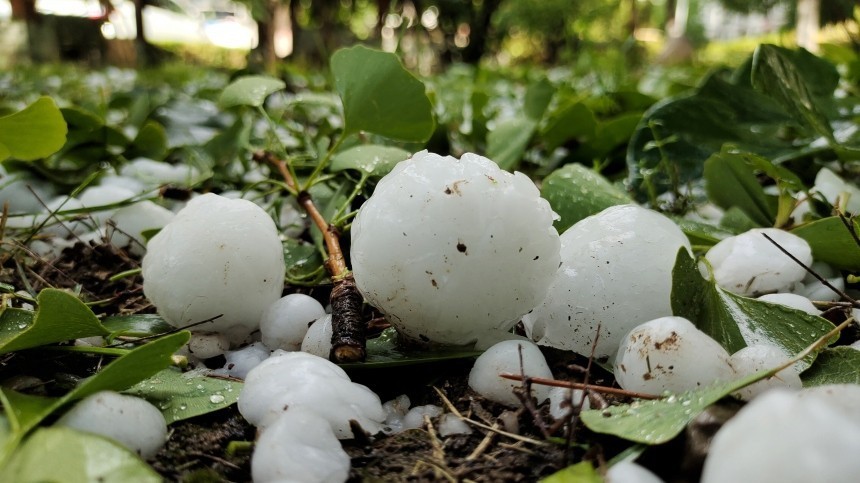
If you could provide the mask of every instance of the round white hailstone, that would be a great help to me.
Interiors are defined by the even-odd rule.
[[[733,371],[729,363],[729,355],[724,348],[685,318],[672,316],[652,320],[635,328],[622,341],[615,363],[615,374],[618,384],[626,390],[661,396],[665,392],[678,393],[709,385],[718,380],[727,381],[734,379]]]
[[[249,371],[270,357],[272,351],[261,342],[256,342],[238,350],[225,353],[226,364],[223,368],[214,372],[242,379],[246,378]]]
[[[332,325],[332,317],[330,314],[317,319],[308,329],[301,344],[300,351],[328,359],[332,346],[332,336],[333,332]]]
[[[83,207],[94,208],[113,204],[128,200],[134,197],[136,193],[126,188],[115,186],[96,185],[86,188],[80,194],[79,199]],[[95,224],[95,228],[100,228],[104,226],[104,222],[116,211],[116,208],[106,208],[88,212],[88,214]]]
[[[136,158],[123,166],[120,170],[120,174],[139,181],[149,188],[155,188],[167,184],[186,186],[190,185],[198,175],[198,170],[189,164],[176,165],[145,158]]]
[[[577,389],[576,390],[559,387],[554,387],[549,390],[549,412],[552,417],[557,420],[567,417],[573,409],[577,407],[581,404],[581,411],[590,410],[590,402],[587,396],[584,397],[584,391]]]
[[[852,184],[845,181],[828,168],[821,168],[817,174],[815,180],[813,190],[822,194],[826,200],[832,204],[836,203],[838,198],[845,207],[848,212],[855,214],[860,213],[860,190]],[[847,204],[844,204],[847,198]]]
[[[860,411],[856,411],[860,404],[860,385],[854,384],[828,384],[804,389],[796,393],[798,398],[806,399],[810,398],[819,400],[827,404],[834,409],[843,413],[843,416],[860,425]]]
[[[293,197],[281,205],[278,216],[279,226],[283,234],[290,238],[297,238],[306,230],[308,223],[307,217],[299,208]]]
[[[127,247],[132,254],[139,256],[144,255],[147,242],[144,232],[155,229],[161,229],[174,218],[175,214],[171,211],[150,201],[140,201],[131,205],[123,207],[117,210],[110,217],[106,231],[112,245],[120,248]]]
[[[729,362],[736,373],[738,379],[742,378],[762,370],[774,368],[787,361],[790,357],[773,345],[758,344],[748,346],[731,355]],[[788,367],[778,373],[775,377],[757,382],[738,391],[735,395],[744,400],[748,401],[771,388],[778,387],[794,390],[800,390],[803,386],[799,374],[794,367]]]
[[[100,180],[100,185],[105,186],[114,186],[130,190],[135,193],[142,193],[147,191],[147,187],[140,181],[126,176],[112,175],[102,176]]]
[[[166,421],[158,409],[144,399],[120,394],[112,391],[100,391],[80,401],[59,420],[57,424],[92,433],[98,434],[117,441],[145,459],[149,459],[155,456],[166,441],[167,435]]]
[[[348,477],[351,460],[332,431],[329,422],[309,409],[296,407],[284,412],[261,434],[256,442],[251,462],[252,480],[257,483],[276,483],[288,482],[315,483],[344,482]]]
[[[438,432],[440,436],[445,437],[458,434],[471,434],[472,430],[468,424],[461,418],[451,413],[441,414],[437,426]]]
[[[766,483],[805,483],[813,481],[855,481],[860,470],[860,424],[855,419],[847,418],[843,412],[817,398],[802,398],[787,390],[774,389],[751,401],[719,430],[711,443],[701,479],[702,483],[747,482]]]
[[[231,200],[212,194],[205,194],[192,200],[157,234],[149,241],[142,263],[144,293],[157,308],[160,315],[173,326],[180,327],[221,315],[217,320],[197,326],[197,330],[223,332],[235,344],[240,343],[258,327],[263,311],[281,296],[285,268],[282,245],[273,221],[260,207],[246,200]]]
[[[679,249],[683,247],[690,251],[690,243],[678,226],[668,218],[656,212],[634,205],[622,205],[610,208],[580,221],[562,234],[562,264],[558,269],[546,298],[535,310],[522,318],[529,335],[540,344],[575,352],[587,356],[591,354],[593,342],[599,325],[601,333],[593,354],[597,358],[614,357],[622,338],[636,326],[659,317],[672,315],[671,300],[672,272]]]
[[[663,480],[644,467],[632,461],[622,461],[611,466],[606,473],[606,483],[663,483]]]
[[[758,300],[780,305],[802,311],[810,315],[820,315],[821,311],[816,308],[809,299],[803,296],[792,293],[774,293],[760,296]]]
[[[325,316],[325,309],[316,299],[304,294],[291,294],[277,300],[268,307],[263,314],[260,323],[260,328],[262,336],[262,341],[267,347],[292,351],[300,350],[302,342],[311,323],[320,318]]]
[[[420,428],[424,426],[424,416],[431,418],[437,417],[442,414],[442,408],[434,405],[425,405],[423,406],[417,406],[409,410],[403,418],[402,425],[403,430],[414,429]]]
[[[0,173],[0,208],[8,202],[10,214],[21,213],[40,213],[43,209],[42,202],[55,196],[55,189],[51,183],[30,177],[22,173],[18,173],[7,175]]]
[[[355,419],[364,430],[374,433],[380,431],[382,422],[387,418],[377,395],[363,385],[352,383],[344,371],[326,359],[302,352],[290,352],[276,350],[271,357],[250,371],[247,376],[238,402],[239,412],[252,424],[259,427],[267,426],[281,413],[287,409],[301,406],[309,408],[328,420],[337,437],[341,439],[354,437],[348,422]]]
[[[740,235],[724,239],[715,245],[707,252],[706,257],[712,268],[715,281],[723,289],[740,295],[751,296],[764,293],[782,291],[803,279],[806,274],[805,270],[781,251],[763,236],[765,234],[807,266],[812,263],[812,255],[810,246],[804,239],[780,229],[765,228],[750,230]]]
[[[189,353],[200,359],[206,359],[218,356],[224,354],[229,348],[229,340],[223,334],[215,333],[210,333],[194,332],[188,344]]]
[[[459,160],[422,151],[400,163],[378,183],[373,194],[361,208],[353,223],[351,251],[355,279],[358,287],[368,302],[381,310],[400,332],[414,339],[458,345],[474,342],[480,334],[492,329],[508,330],[542,299],[559,262],[559,237],[553,225],[554,214],[532,181],[521,173],[508,174],[487,158],[467,153]]]
[[[538,346],[531,342],[515,340],[511,340],[497,343],[478,357],[470,373],[468,382],[470,387],[482,396],[490,400],[510,406],[517,406],[522,403],[513,392],[514,388],[522,387],[522,382],[509,380],[498,376],[502,373],[519,374],[524,373],[527,377],[552,378],[552,374],[543,355]],[[532,394],[540,404],[549,397],[549,388],[541,385],[532,385]]]
[[[841,296],[825,285],[810,273],[807,273],[802,281],[795,284],[792,288],[791,292],[801,295],[811,300],[818,301],[834,301],[839,300]],[[840,290],[845,290],[845,280],[838,271],[826,263],[820,262],[814,262],[811,267],[816,272],[828,281],[832,285]]]

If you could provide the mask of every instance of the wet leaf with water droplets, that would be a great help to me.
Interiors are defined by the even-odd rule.
[[[851,347],[836,347],[821,351],[814,364],[801,375],[804,387],[809,387],[830,384],[860,384],[860,351]]]
[[[160,408],[168,424],[225,408],[236,402],[242,386],[241,382],[218,378],[209,377],[199,372],[193,372],[183,373],[176,368],[171,367],[160,372],[155,376],[132,387],[126,393],[147,399],[151,403]]]

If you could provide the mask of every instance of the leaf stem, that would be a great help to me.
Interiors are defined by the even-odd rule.
[[[302,188],[302,191],[307,191],[315,183],[316,179],[323,171],[326,168],[334,154],[348,136],[348,132],[343,131],[334,143],[329,149],[323,159],[318,163]]]

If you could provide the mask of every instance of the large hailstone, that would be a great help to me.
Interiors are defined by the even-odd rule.
[[[614,371],[618,385],[627,390],[660,396],[665,392],[679,393],[709,385],[718,380],[727,381],[734,379],[734,372],[729,362],[729,355],[723,347],[684,317],[669,316],[650,321],[637,327],[624,338],[619,348]]]
[[[191,200],[147,245],[147,252],[142,262],[145,294],[157,308],[160,315],[173,326],[180,327],[221,315],[217,320],[196,327],[197,330],[222,332],[235,343],[240,342],[258,327],[264,310],[281,297],[285,269],[282,246],[274,223],[267,213],[250,201],[228,199],[212,194],[206,194]]]
[[[400,332],[412,338],[448,344],[466,344],[474,341],[483,333],[493,329],[508,330],[542,299],[559,262],[559,237],[552,225],[554,214],[531,180],[523,174],[505,172],[489,159],[468,152],[459,160],[422,151],[400,163],[379,182],[372,197],[362,206],[352,225],[352,263],[357,286],[368,302],[381,310]]]
[[[812,255],[810,246],[804,239],[780,229],[766,228],[750,230],[742,234],[724,239],[712,247],[706,254],[706,258],[712,269],[714,279],[719,286],[726,290],[740,295],[751,296],[770,292],[785,291],[805,278],[806,271],[764,237],[765,234],[808,267],[812,262]]]
[[[718,431],[711,444],[701,479],[702,483],[745,482],[770,483],[805,483],[815,481],[856,481],[860,472],[860,424],[855,405],[850,413],[843,408],[828,402],[822,397],[802,397],[806,391],[792,392],[782,389],[773,389],[756,398],[742,409]]]
[[[600,333],[594,354],[598,358],[614,356],[623,337],[639,324],[664,316],[672,315],[671,301],[672,271],[680,247],[690,250],[690,243],[678,226],[668,218],[656,212],[634,205],[621,205],[608,208],[575,224],[561,235],[561,264],[544,301],[523,319],[530,336],[540,344],[589,355],[599,325]]]

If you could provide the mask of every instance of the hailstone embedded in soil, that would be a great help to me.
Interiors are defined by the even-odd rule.
[[[845,411],[817,397],[801,397],[805,391],[793,392],[781,389],[773,389],[751,401],[719,430],[712,441],[701,478],[702,483],[746,482],[769,483],[806,483],[816,481],[856,481],[860,470],[860,424],[857,417],[848,417]],[[855,406],[852,413],[858,413]]]
[[[668,218],[656,212],[634,205],[621,205],[608,208],[575,224],[561,235],[561,265],[557,270],[545,300],[523,319],[528,333],[539,344],[576,352],[586,356],[590,355],[599,325],[600,333],[594,352],[595,358],[614,357],[622,338],[636,326],[659,317],[672,315],[671,301],[672,273],[679,248],[690,250],[690,243],[679,227]]]
[[[552,374],[543,355],[538,347],[533,342],[516,340],[509,340],[495,344],[478,357],[470,373],[468,383],[471,388],[487,399],[510,406],[519,406],[521,402],[514,393],[514,389],[523,386],[522,382],[505,379],[498,376],[502,373],[517,374],[523,373],[527,376],[552,379]],[[549,397],[549,388],[541,385],[532,385],[533,395],[540,404]]]
[[[278,482],[325,483],[346,481],[350,467],[350,459],[335,436],[327,420],[307,408],[299,407],[292,407],[279,415],[276,420],[261,433],[255,445],[251,463],[253,481],[257,483]]]
[[[351,255],[356,284],[368,302],[381,310],[400,332],[414,339],[459,345],[473,342],[483,333],[493,329],[508,330],[543,298],[559,262],[559,237],[553,226],[554,214],[531,180],[523,174],[503,171],[492,160],[473,154],[464,154],[459,160],[423,151],[400,163],[378,183],[373,194],[362,206],[352,225]]]
[[[160,410],[145,400],[137,397],[124,395],[111,391],[101,391],[87,397],[78,403],[61,418],[57,424],[100,435],[114,440],[146,459],[153,458],[167,440],[167,427],[166,422]]]
[[[240,342],[258,328],[263,311],[281,296],[285,268],[282,245],[274,223],[266,212],[250,201],[227,199],[214,194],[206,194],[193,199],[157,234],[149,241],[142,265],[144,292],[167,322],[177,327],[219,316],[216,320],[197,326],[197,330],[223,332],[234,344]]]
[[[305,336],[311,323],[320,318],[325,316],[325,308],[315,299],[307,295],[295,293],[288,295],[277,300],[266,309],[262,316],[260,327],[263,342],[268,348],[295,351],[300,349]]]
[[[378,396],[365,386],[353,383],[340,367],[323,358],[302,352],[288,352],[278,349],[269,358],[248,373],[238,401],[239,412],[254,426],[265,427],[272,423],[278,415],[288,409],[301,406],[312,410],[327,420],[339,439],[352,438],[353,434],[350,425],[350,420],[354,420],[366,431],[373,433],[379,432],[386,415]]]
[[[619,348],[614,371],[618,385],[627,390],[660,396],[666,391],[678,393],[709,385],[719,380],[724,381],[734,380],[734,372],[729,363],[729,355],[725,349],[709,336],[694,326],[692,322],[682,317],[670,316],[650,321],[637,327],[624,338]]]
[[[552,387],[549,391],[549,412],[552,417],[557,420],[567,417],[573,409],[578,409],[582,411],[590,409],[590,403],[589,399],[583,390],[558,387]]]
[[[706,258],[712,269],[714,279],[718,285],[724,289],[737,294],[749,296],[771,292],[784,291],[803,279],[807,271],[781,251],[764,236],[765,234],[808,267],[812,262],[812,255],[810,246],[804,239],[780,229],[770,228],[750,230],[742,234],[724,239],[712,247],[706,254]]]

